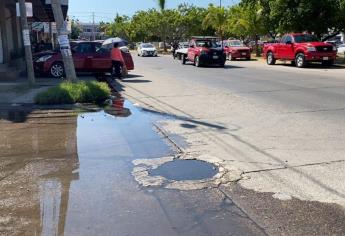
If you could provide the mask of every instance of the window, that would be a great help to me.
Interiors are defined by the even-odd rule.
[[[196,43],[197,47],[215,48],[219,47],[218,46],[214,41],[208,40],[197,40]]]
[[[282,43],[286,43],[285,44],[288,42],[292,42],[293,41],[291,36],[289,35],[287,35],[282,38]]]
[[[229,42],[230,46],[235,47],[243,47],[244,46],[242,42],[238,40],[234,40]]]
[[[81,43],[77,46],[76,51],[76,52],[81,53],[91,53],[93,52],[93,48],[92,44],[86,43]]]
[[[296,35],[294,36],[296,44],[297,43],[312,42],[318,42],[319,40],[313,35],[307,34],[303,34],[305,35]]]

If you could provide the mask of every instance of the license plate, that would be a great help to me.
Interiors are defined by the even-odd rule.
[[[213,59],[218,59],[220,57],[216,56],[213,56]]]
[[[242,54],[243,56],[247,55],[244,51]]]
[[[323,60],[329,60],[329,57],[323,57]]]

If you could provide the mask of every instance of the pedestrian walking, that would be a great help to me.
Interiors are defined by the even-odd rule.
[[[114,46],[111,51],[111,57],[113,65],[113,76],[118,78],[121,79],[122,77],[122,73],[123,71],[127,71],[123,56],[122,57],[122,53],[119,47],[119,43],[114,43]]]

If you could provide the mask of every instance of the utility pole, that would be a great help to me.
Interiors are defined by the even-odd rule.
[[[220,9],[222,6],[222,0],[220,0]]]
[[[62,9],[60,0],[51,0],[51,4],[57,28],[58,36],[58,40],[60,47],[61,54],[63,59],[64,67],[65,72],[67,79],[73,82],[76,82],[77,80],[72,54],[68,37],[67,26],[64,21]]]
[[[28,24],[25,0],[19,0],[19,3],[21,23],[22,28],[23,40],[25,52],[25,56],[27,73],[29,84],[31,85],[35,84],[35,78],[33,65],[33,61],[31,47],[30,37],[30,33]]]

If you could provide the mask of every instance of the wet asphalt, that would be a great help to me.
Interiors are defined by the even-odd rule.
[[[0,124],[0,235],[140,235],[144,236],[197,235],[265,235],[264,231],[253,220],[219,189],[208,189],[188,191],[170,190],[159,188],[141,188],[131,175],[133,159],[147,159],[175,155],[176,149],[154,129],[152,122],[159,117],[145,112],[126,102],[126,115],[115,116],[102,111],[92,113],[83,111],[65,110],[28,110],[21,112],[22,108],[10,109],[2,108]]]

